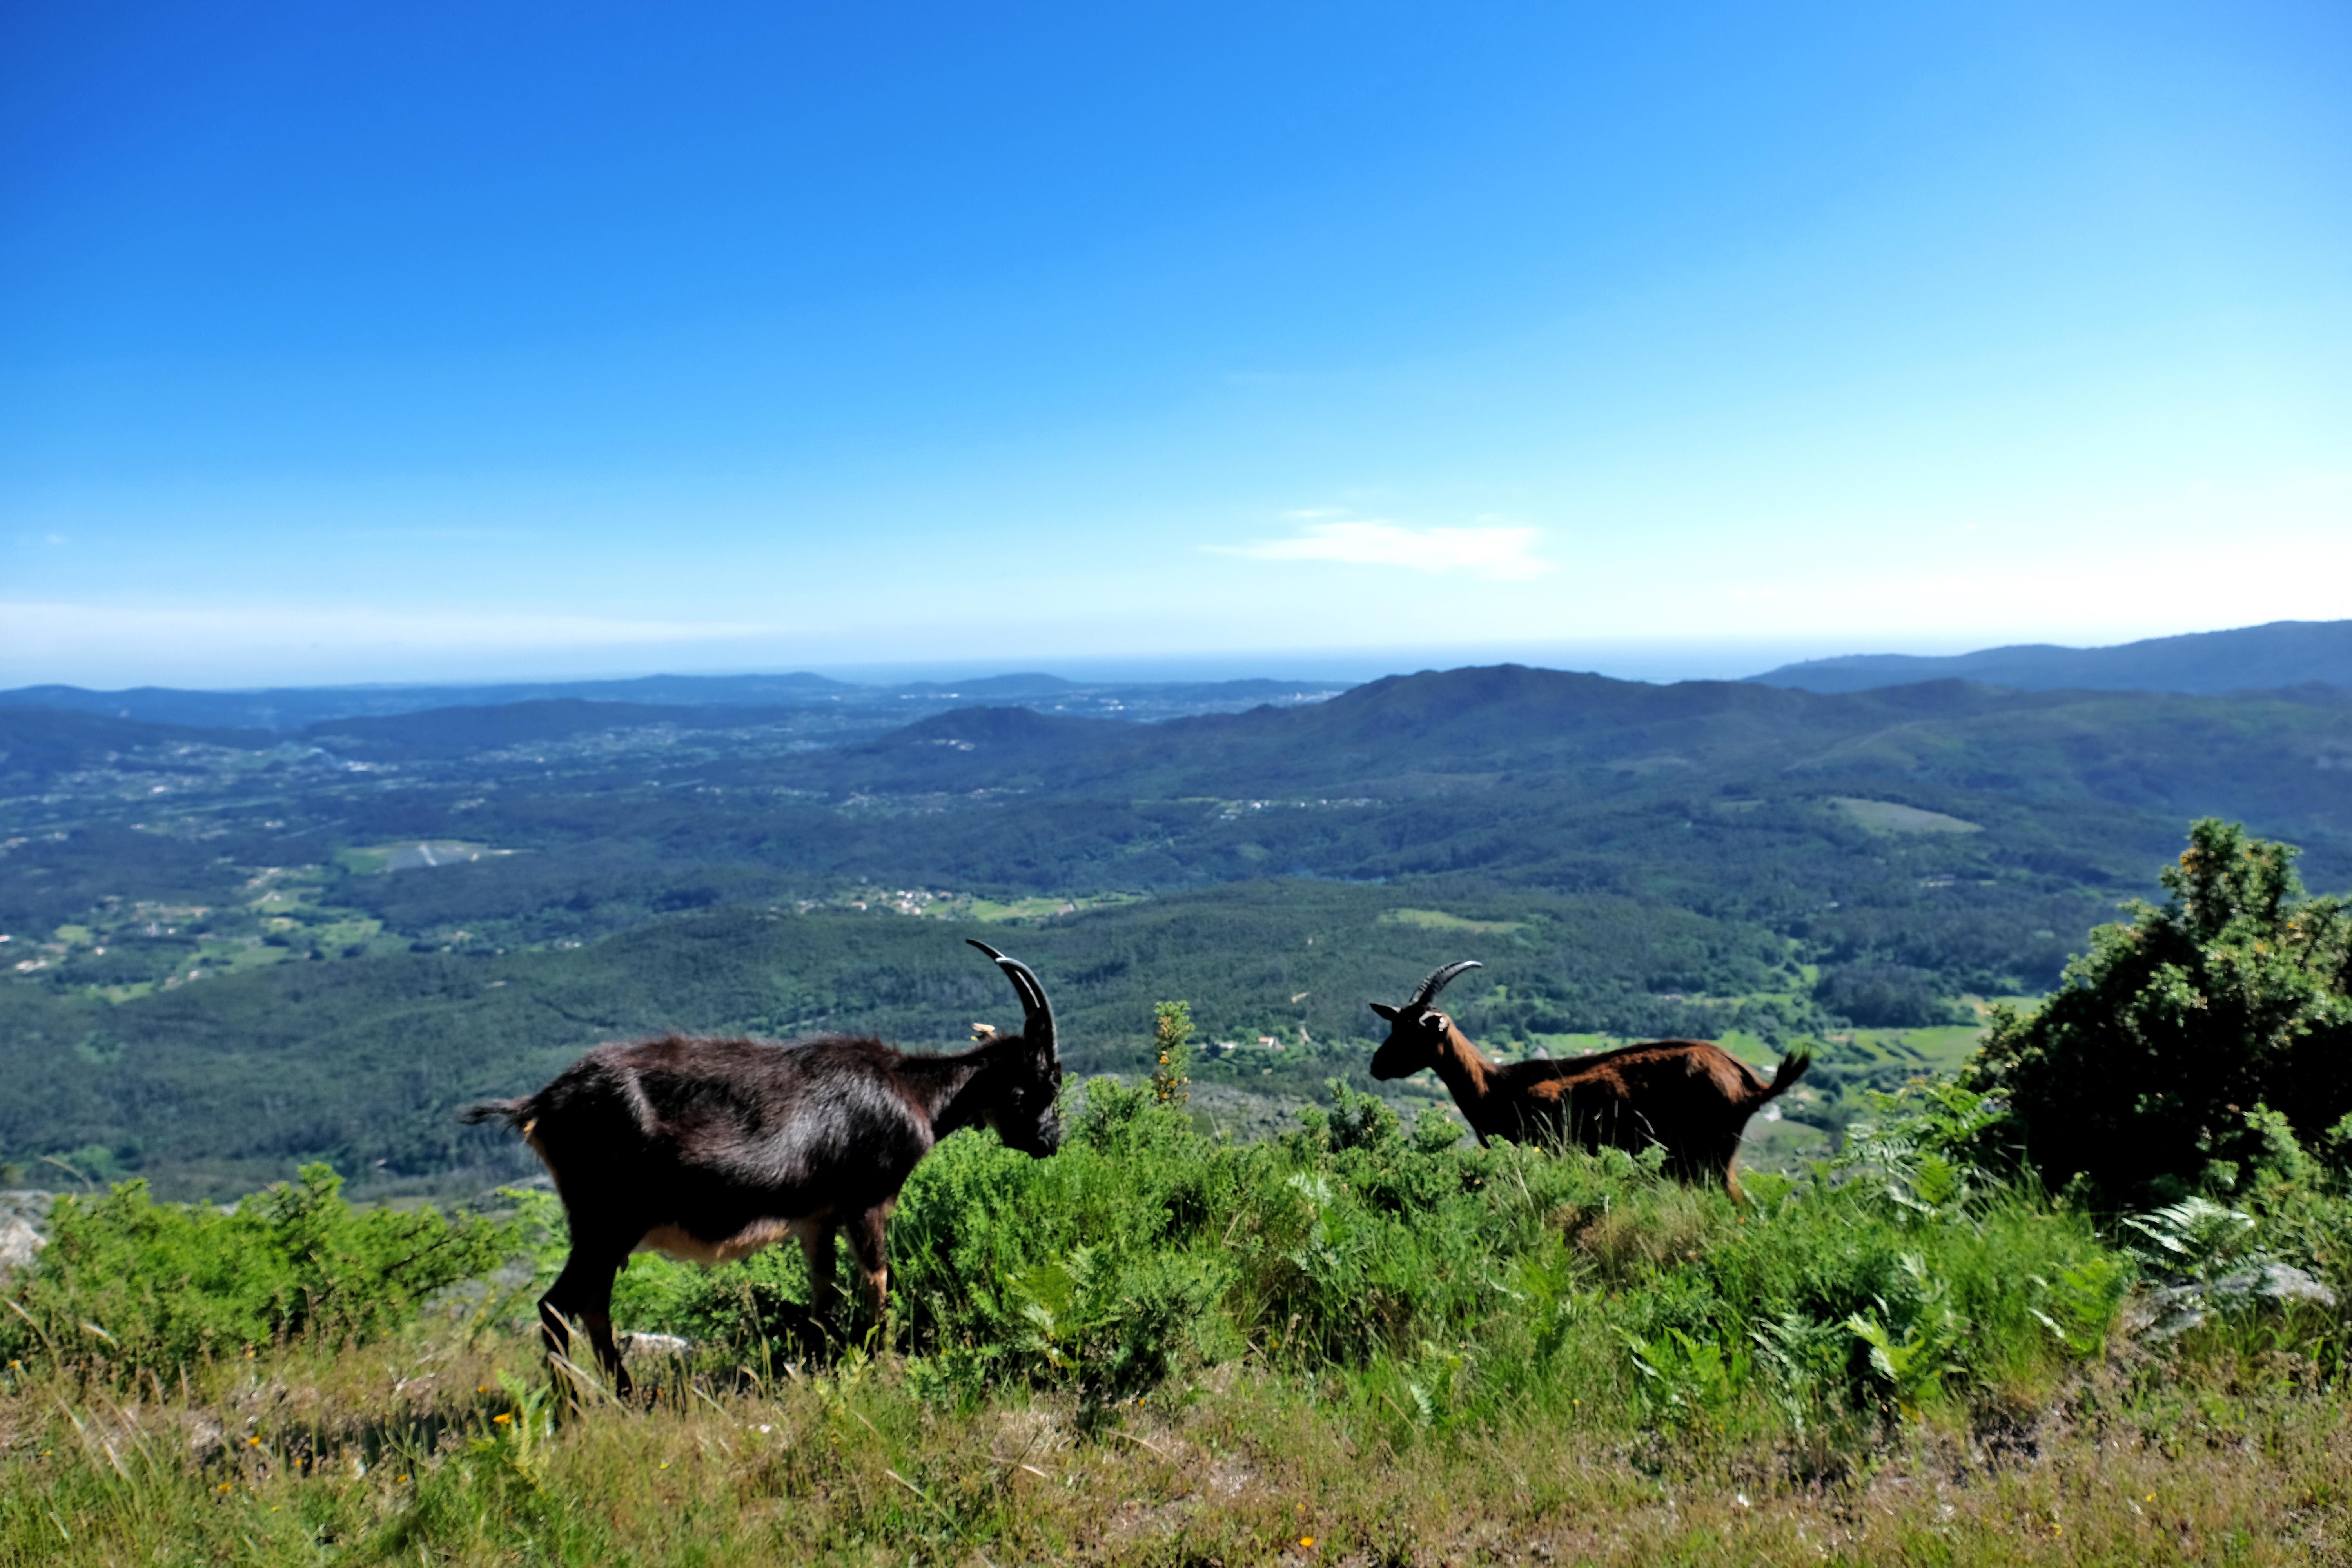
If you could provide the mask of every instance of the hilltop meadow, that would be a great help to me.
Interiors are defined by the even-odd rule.
[[[916,1170],[893,1224],[890,1312],[819,1322],[796,1248],[711,1270],[641,1257],[615,1292],[641,1394],[623,1401],[589,1373],[549,1375],[530,1307],[564,1253],[562,1214],[541,1187],[509,1188],[447,1217],[429,1206],[351,1206],[326,1165],[230,1208],[155,1203],[142,1180],[56,1204],[39,1260],[13,1278],[0,1339],[0,1563],[1453,1562],[2331,1562],[2346,1556],[2347,1427],[2340,1390],[2352,1255],[2352,1130],[2339,1070],[2301,1120],[2205,1103],[2216,1157],[2142,1195],[2129,1168],[2086,1170],[2053,1196],[2032,1163],[2050,1058],[2141,982],[2140,952],[2186,941],[2192,1031],[2253,994],[2281,998],[2332,1060],[2348,1023],[2341,914],[2252,886],[2200,919],[2196,887],[2071,973],[2066,1009],[1996,1010],[1995,1044],[1961,1082],[1927,1078],[1869,1101],[1836,1153],[1788,1176],[1750,1170],[1746,1205],[1664,1178],[1656,1157],[1470,1143],[1435,1105],[1412,1117],[1337,1082],[1285,1132],[1251,1142],[1202,1129],[1182,1013],[1163,1008],[1150,1076],[1074,1092],[1063,1149],[1040,1161],[959,1132]]]
[[[346,1207],[323,1167],[231,1213],[153,1206],[135,1183],[100,1201],[68,1200],[1,1345],[0,1563],[986,1563],[2338,1562],[2351,1519],[2338,1312],[2221,1282],[2280,1248],[2347,1289],[2342,1186],[2280,1143],[2219,1239],[2189,1212],[2121,1228],[1960,1157],[1988,1125],[1984,1101],[1957,1089],[1909,1099],[1801,1180],[1750,1174],[1748,1207],[1662,1179],[1651,1161],[1466,1144],[1448,1121],[1345,1093],[1283,1136],[1248,1145],[1197,1133],[1179,1103],[1097,1079],[1057,1155],[1037,1162],[961,1132],[919,1168],[893,1226],[894,1312],[814,1337],[795,1248],[711,1271],[641,1258],[623,1278],[616,1319],[677,1337],[637,1342],[641,1399],[621,1403],[586,1375],[548,1380],[527,1304],[561,1254],[561,1218],[542,1194],[477,1218]]]

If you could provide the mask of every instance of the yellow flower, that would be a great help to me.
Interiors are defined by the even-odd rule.
[[[494,1424],[508,1424],[512,1418],[510,1413],[501,1413],[493,1417]]]
[[[260,1445],[261,1439],[257,1436],[247,1438],[248,1446],[257,1447]]]
[[[1300,1537],[1298,1543],[1302,1548],[1312,1549],[1316,1542],[1312,1535]]]

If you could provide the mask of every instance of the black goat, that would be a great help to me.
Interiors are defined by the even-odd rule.
[[[1062,1136],[1055,1105],[1062,1079],[1052,1008],[1029,966],[973,941],[1011,979],[1025,1014],[1020,1034],[989,1034],[975,1049],[940,1056],[908,1055],[873,1037],[825,1037],[783,1045],[745,1039],[667,1038],[593,1048],[534,1096],[478,1103],[459,1113],[469,1124],[502,1119],[522,1132],[552,1177],[570,1220],[571,1255],[539,1306],[551,1353],[568,1352],[567,1319],[584,1325],[599,1363],[622,1394],[630,1388],[611,1330],[613,1280],[632,1252],[649,1249],[710,1264],[744,1257],[789,1234],[806,1250],[818,1315],[833,1308],[835,1236],[845,1228],[869,1303],[878,1316],[887,1288],[886,1223],[907,1176],[940,1138],[961,1128],[987,1124],[1010,1146],[1037,1157],[1054,1152]]]

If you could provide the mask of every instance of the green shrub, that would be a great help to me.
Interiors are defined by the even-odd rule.
[[[323,1164],[302,1169],[299,1183],[257,1194],[228,1213],[203,1205],[155,1204],[142,1181],[127,1182],[94,1201],[61,1196],[51,1208],[49,1242],[0,1317],[0,1346],[12,1360],[48,1354],[68,1363],[105,1362],[125,1368],[160,1372],[281,1342],[371,1342],[409,1321],[427,1297],[453,1284],[489,1274],[514,1250],[514,1231],[478,1217],[446,1218],[435,1212],[356,1211],[340,1196],[341,1179]]]
[[[1968,1076],[1971,1086],[2006,1100],[2028,1156],[2054,1188],[2082,1178],[2107,1204],[2177,1200],[2200,1186],[2210,1163],[2244,1166],[2263,1154],[2263,1137],[2243,1114],[2258,1103],[2278,1107],[2296,1136],[2309,1143],[2352,1110],[2352,921],[2339,899],[2303,899],[2291,846],[2248,837],[2239,826],[2207,818],[2193,825],[2187,851],[2160,878],[2170,897],[2165,907],[2134,904],[2130,921],[2095,931],[2092,950],[2069,964],[2063,986],[2031,1017],[2003,1006]]]

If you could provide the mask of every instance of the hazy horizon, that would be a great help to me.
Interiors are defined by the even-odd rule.
[[[265,679],[204,682],[128,680],[94,687],[80,681],[26,681],[13,686],[69,685],[101,690],[152,686],[228,692],[270,689],[451,687],[635,680],[666,677],[772,677],[808,673],[855,684],[877,686],[977,679],[1019,674],[1044,674],[1082,684],[1213,682],[1257,679],[1353,685],[1399,674],[1510,663],[1658,684],[1687,680],[1740,679],[1804,661],[1857,654],[1934,657],[2015,645],[1985,643],[1921,647],[1824,647],[1822,643],[1685,638],[1625,642],[1463,646],[1398,649],[1272,649],[1201,654],[814,663],[772,662],[681,666],[674,664],[590,666],[394,679],[340,680]]]
[[[366,688],[440,685],[456,687],[644,679],[659,677],[776,676],[806,673],[857,684],[887,685],[1040,673],[1083,683],[1160,683],[1262,679],[1357,684],[1388,675],[1472,665],[1512,663],[1585,670],[1627,679],[1654,681],[1739,678],[1815,655],[1801,650],[1811,645],[1717,644],[1693,639],[1635,645],[1576,645],[1404,649],[1275,649],[1201,654],[888,661],[613,665],[521,666],[511,671],[345,680],[262,679],[188,683],[126,680],[92,689],[111,689],[144,685],[181,685],[189,689],[236,690],[312,686]],[[80,681],[23,681],[14,685],[89,685]]]

